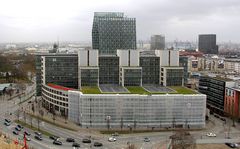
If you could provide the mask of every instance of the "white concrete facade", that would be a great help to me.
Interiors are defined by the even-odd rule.
[[[155,50],[156,55],[160,57],[160,66],[179,66],[179,51],[173,50]]]
[[[139,50],[117,50],[117,56],[119,56],[119,66],[122,67],[126,66],[131,67],[139,66],[139,57],[140,55]]]
[[[79,50],[78,55],[78,61],[79,67],[84,66],[84,67],[87,66],[98,66],[98,50]]]

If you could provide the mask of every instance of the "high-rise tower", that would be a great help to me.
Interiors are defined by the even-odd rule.
[[[100,55],[111,55],[116,54],[117,49],[136,49],[136,22],[135,18],[129,18],[125,16],[124,17],[124,13],[118,12],[94,12],[94,17],[92,31],[92,45],[93,49],[98,49]]]
[[[199,51],[204,53],[205,54],[218,54],[218,45],[216,45],[216,34],[201,34],[203,35],[199,35],[199,39],[198,46]]]

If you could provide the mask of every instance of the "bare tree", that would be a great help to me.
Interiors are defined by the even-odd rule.
[[[44,111],[41,109],[39,112],[40,115],[43,121]]]
[[[67,123],[67,117],[68,119],[67,111],[65,109],[64,114],[65,123]]]
[[[33,120],[31,116],[29,114],[29,118],[31,127],[32,127],[32,120]]]
[[[134,121],[134,126],[133,126],[136,131],[137,124],[137,121],[135,119]]]
[[[40,121],[39,117],[37,118],[38,130],[40,130]]]
[[[33,102],[32,104],[32,111],[34,115],[35,113],[35,108]]]
[[[178,130],[180,131],[177,131],[174,135],[170,136],[170,139],[172,139],[172,144],[171,142],[172,149],[195,149],[196,147],[196,142],[193,136],[188,132],[183,130]]]
[[[56,116],[55,118],[56,114],[55,107],[53,105],[52,112],[52,117],[54,124],[55,122]]]
[[[124,123],[123,121],[123,118],[121,116],[120,126],[122,131]]]
[[[16,116],[17,116],[19,122],[20,114],[20,110],[19,108],[16,112]]]
[[[128,142],[128,146],[127,149],[137,149],[137,147],[135,145]]]
[[[26,122],[26,112],[24,108],[23,115],[25,124]]]
[[[175,116],[172,121],[172,127],[174,130],[175,126],[175,122],[176,124],[175,118]]]

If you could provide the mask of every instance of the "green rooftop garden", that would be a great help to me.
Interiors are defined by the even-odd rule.
[[[179,86],[170,86],[172,87],[168,87],[176,91],[176,93],[168,93],[171,94],[196,94],[198,93],[194,91],[185,87]]]
[[[80,88],[82,89],[80,91],[84,94],[102,94],[98,87],[99,86],[85,86]]]
[[[146,95],[155,94],[168,94],[166,93],[168,92],[150,92],[146,90],[143,87],[139,86],[125,86],[125,87],[129,92],[130,93],[125,92],[121,93],[117,93],[116,91],[116,93],[112,92],[110,93],[106,92],[106,93],[105,92],[101,92],[98,86],[83,86],[80,91],[84,94],[138,94]],[[192,90],[185,87],[179,86],[170,86],[172,87],[167,87],[173,90],[175,91],[169,92],[168,93],[169,94],[198,94],[198,93]]]
[[[150,93],[141,87],[139,86],[128,86],[126,87],[125,85],[125,88],[127,88],[131,94],[150,94]]]

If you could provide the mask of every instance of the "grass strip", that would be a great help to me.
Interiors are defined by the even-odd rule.
[[[36,119],[40,119],[40,120],[53,125],[61,128],[73,131],[78,131],[76,129],[72,128],[59,124],[47,119],[43,118],[39,116],[38,116],[28,113],[30,116]]]
[[[24,127],[26,127],[34,131],[37,131],[47,136],[52,136],[54,135],[50,133],[41,129],[37,130],[39,129],[35,127],[30,125],[29,124],[19,120],[15,120],[14,122],[19,124],[23,126]]]

